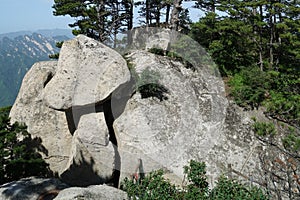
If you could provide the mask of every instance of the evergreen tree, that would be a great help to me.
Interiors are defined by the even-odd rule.
[[[180,18],[180,14],[183,9],[182,6],[182,2],[184,1],[180,0],[173,0],[173,8],[171,14],[171,27],[172,29],[177,31],[179,27]]]
[[[1,108],[0,111],[0,184],[26,177],[31,176],[47,176],[51,175],[48,165],[37,151],[44,149],[40,143],[41,143],[40,139],[36,138],[32,139],[30,134],[26,130],[26,126],[17,123],[11,124],[8,115],[11,108]]]
[[[112,0],[108,1],[100,0],[91,0],[87,1],[77,0],[55,0],[53,7],[54,11],[53,13],[55,16],[68,15],[75,19],[75,21],[73,24],[69,24],[70,27],[74,28],[73,33],[74,35],[83,34],[102,42],[108,39],[116,40],[116,36],[123,26],[126,26],[123,21],[127,22],[127,27],[128,29],[132,28],[133,22],[133,1],[125,0]]]

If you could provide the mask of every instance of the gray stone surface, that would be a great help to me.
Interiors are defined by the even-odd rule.
[[[56,200],[107,200],[124,200],[128,199],[127,194],[126,192],[117,189],[109,186],[103,185],[95,185],[87,188],[72,187],[61,191],[55,199]]]
[[[148,50],[152,48],[156,48],[161,49],[165,51],[169,50],[170,46],[170,42],[172,41],[171,36],[171,30],[169,29],[162,29],[161,31],[152,35],[148,38],[147,37],[146,44],[146,50]]]
[[[164,93],[165,101],[155,97],[143,98],[139,92],[135,93],[128,102],[123,113],[114,123],[114,128],[118,143],[118,148],[121,159],[121,181],[124,177],[128,177],[135,172],[138,164],[138,159],[142,159],[144,172],[148,172],[162,168],[168,173],[173,175],[171,179],[177,183],[179,179],[183,180],[183,167],[192,159],[206,162],[209,182],[213,183],[221,173],[227,173],[227,167],[229,163],[236,169],[246,174],[251,173],[258,165],[258,161],[256,149],[257,143],[253,136],[249,136],[250,130],[249,122],[251,118],[243,118],[234,125],[237,129],[232,132],[228,131],[232,124],[228,125],[226,120],[228,118],[228,102],[225,96],[224,85],[220,77],[212,76],[207,69],[198,69],[195,71],[186,68],[180,63],[142,51],[136,51],[127,56],[131,59],[137,73],[140,74],[147,68],[159,73],[159,84],[168,90]]]
[[[118,189],[105,185],[95,185],[84,188],[85,187],[70,187],[57,179],[50,179],[30,177],[29,178],[25,178],[18,181],[11,182],[0,186],[0,200],[46,200],[50,199],[61,200],[119,200],[124,200],[128,199],[127,193]]]
[[[33,138],[37,137],[41,139],[42,144],[45,148],[43,151],[43,157],[50,165],[50,169],[54,172],[62,173],[69,159],[72,137],[71,133],[69,131],[65,113],[48,108],[45,104],[42,98],[45,86],[56,72],[57,66],[57,62],[53,61],[49,62],[40,62],[33,65],[24,78],[17,98],[11,110],[10,115],[12,122],[19,121],[17,122],[25,123],[28,127],[28,131],[32,136]]]
[[[11,182],[0,186],[0,199],[3,200],[37,200],[39,197],[48,192],[53,191],[59,192],[59,191],[68,187],[68,186],[57,179],[46,179],[30,177],[29,178],[25,178],[18,181]]]
[[[69,161],[64,172],[61,176],[68,184],[72,185],[81,186],[85,186],[95,184],[105,183],[111,180],[113,172],[114,166],[115,156],[114,147],[109,140],[109,135],[107,127],[103,113],[93,113],[81,116],[78,127],[73,137],[72,145],[72,150]]]
[[[109,96],[117,87],[130,80],[130,74],[125,61],[120,54],[97,41],[82,35],[78,35],[75,39],[65,41],[61,50],[58,65],[57,73],[45,88],[44,99],[50,107],[59,110],[66,110],[76,106],[93,105],[102,101],[109,97]]]

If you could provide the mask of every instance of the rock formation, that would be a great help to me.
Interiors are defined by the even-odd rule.
[[[155,87],[161,90],[159,96],[151,96],[144,98],[140,91],[132,91],[131,88],[137,88],[131,80],[129,71],[126,65],[126,61],[118,53],[98,42],[81,35],[72,40],[65,42],[62,48],[59,61],[51,63],[39,63],[32,68],[25,78],[20,93],[11,113],[12,120],[26,123],[30,133],[41,138],[45,147],[49,151],[45,158],[60,154],[64,158],[63,162],[56,163],[48,159],[52,170],[58,172],[62,179],[71,185],[86,186],[91,184],[106,183],[119,178],[114,172],[121,170],[121,180],[135,172],[140,158],[145,173],[162,168],[179,179],[183,179],[183,166],[187,165],[190,159],[194,159],[207,162],[208,168],[208,174],[212,181],[226,171],[227,165],[232,163],[236,169],[243,168],[244,173],[252,173],[256,166],[257,160],[255,153],[249,154],[255,146],[251,139],[241,142],[240,138],[249,133],[248,129],[240,133],[228,131],[226,121],[228,101],[225,97],[224,86],[220,78],[209,73],[210,70],[201,68],[194,70],[188,68],[178,61],[139,50],[131,52],[127,57],[133,65],[136,76],[141,76],[146,69],[150,73],[155,73],[159,81]],[[150,83],[142,83],[146,85],[152,84],[150,79]]]
[[[127,193],[118,189],[104,185],[95,185],[85,188],[74,187],[63,190],[62,190],[54,200],[76,200],[82,198],[92,200],[128,200]]]
[[[63,46],[60,53],[60,58],[58,62],[57,73],[45,88],[44,97],[45,102],[52,108],[59,110],[66,110],[78,106],[94,105],[96,103],[102,102],[116,89],[122,84],[130,80],[130,75],[125,61],[120,54],[101,43],[90,39],[82,35],[80,35],[73,40],[66,41]]]
[[[111,94],[125,83],[130,81],[130,73],[127,67],[126,62],[117,52],[96,41],[82,35],[65,42],[61,50],[59,62],[43,62],[35,64],[25,77],[16,101],[11,111],[10,116],[12,121],[18,121],[27,125],[28,129],[32,136],[41,138],[43,146],[45,147],[44,157],[50,165],[50,169],[61,177],[66,182],[72,185],[85,186],[93,184],[118,182],[118,177],[115,173],[119,163],[115,138],[110,129],[112,126],[110,118],[110,106],[104,106],[109,104],[109,99]]]
[[[50,165],[51,170],[58,173],[62,173],[65,169],[65,167],[69,159],[72,139],[72,136],[69,131],[66,117],[64,112],[60,112],[50,108],[46,105],[42,97],[45,87],[56,73],[57,66],[57,62],[53,61],[54,62],[40,62],[33,65],[24,78],[17,98],[14,105],[11,110],[10,115],[12,122],[16,121],[24,123],[28,126],[28,132],[34,137],[40,138],[44,147],[46,148],[43,152],[44,158]]]
[[[0,199],[3,200],[48,200],[52,199],[57,200],[76,200],[80,199],[99,200],[124,200],[128,199],[127,194],[123,191],[117,189],[106,185],[99,185],[91,186],[86,188],[78,187],[70,187],[64,183],[57,179],[43,179],[39,178],[29,177],[0,186]]]
[[[228,124],[226,120],[228,113],[228,102],[225,96],[224,86],[221,79],[213,76],[200,69],[196,71],[187,68],[181,63],[143,51],[136,51],[128,55],[128,56],[135,68],[137,74],[141,75],[146,70],[156,72],[160,75],[158,87],[167,88],[163,94],[165,98],[161,99],[153,97],[143,99],[141,93],[135,93],[128,102],[123,113],[114,121],[114,129],[118,142],[118,149],[121,159],[121,179],[128,177],[134,172],[139,164],[138,158],[143,161],[143,170],[145,173],[162,168],[168,173],[176,174],[179,180],[183,180],[183,167],[188,164],[189,160],[193,159],[206,162],[208,171],[209,181],[214,182],[220,174],[227,172],[227,167],[230,163],[235,169],[240,169],[247,174],[251,173],[259,167],[257,155],[256,143],[253,137],[249,136],[250,129],[249,125],[250,117],[241,122],[236,121],[234,126],[240,126],[241,128],[232,132],[227,129],[233,124]],[[177,180],[172,176],[175,182]]]
[[[35,137],[40,137],[47,151],[44,156],[53,171],[58,173],[64,182],[77,186],[87,186],[93,184],[108,183],[118,187],[119,181],[127,177],[131,178],[134,172],[144,173],[163,168],[172,181],[179,184],[183,178],[183,167],[192,159],[206,162],[208,179],[211,185],[223,173],[248,179],[260,184],[262,171],[260,164],[260,155],[265,149],[258,139],[254,135],[251,129],[251,116],[228,102],[222,80],[214,71],[213,66],[206,64],[193,68],[188,67],[177,60],[152,54],[144,50],[135,50],[128,53],[127,58],[132,65],[132,71],[131,75],[123,57],[115,51],[98,42],[81,35],[72,40],[65,42],[62,48],[58,62],[44,62],[35,64],[25,77],[17,99],[10,114],[12,120],[25,123],[28,127],[28,131]],[[79,192],[89,192],[93,193],[94,189],[90,188]],[[66,190],[65,193],[72,196],[72,190]]]

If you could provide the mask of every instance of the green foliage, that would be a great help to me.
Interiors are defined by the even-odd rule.
[[[288,123],[293,125],[300,126],[300,81],[299,74],[295,73],[287,73],[273,72],[269,72],[270,77],[269,79],[269,83],[271,87],[270,94],[270,98],[265,100],[265,105],[267,109],[267,114],[272,117]]]
[[[41,156],[36,150],[42,148],[40,139],[32,139],[30,134],[26,130],[26,126],[17,123],[11,124],[8,115],[10,110],[10,106],[6,108],[1,108],[0,111],[0,184],[11,181],[30,176],[45,176],[50,175],[50,171],[47,163],[43,160]]]
[[[238,19],[228,18],[221,19],[214,13],[208,13],[205,17],[201,18],[197,23],[193,24],[191,29],[190,36],[206,49],[214,61],[218,66],[220,71],[223,76],[231,75],[237,72],[244,67],[247,67],[255,63],[255,56],[256,48],[252,41],[248,36],[251,30],[251,26]]]
[[[267,92],[269,85],[268,87],[268,82],[267,80],[268,78],[266,73],[260,71],[257,67],[253,67],[252,69],[244,69],[237,73],[230,79],[229,83],[232,89],[231,94],[234,98],[237,104],[244,107],[249,107],[249,105],[252,109],[259,107],[265,99],[265,95]]]
[[[254,121],[253,128],[255,133],[260,136],[274,136],[277,132],[275,127],[273,123],[261,122],[257,122],[255,119]]]
[[[150,48],[148,51],[148,52],[158,55],[164,56],[165,55],[165,51],[163,49],[157,48]]]
[[[59,57],[59,53],[57,53],[49,55],[49,58],[52,59],[58,59]]]
[[[179,199],[180,192],[178,191],[174,185],[173,185],[168,181],[164,179],[162,170],[157,170],[159,171],[152,172],[143,179],[139,183],[135,183],[134,181],[127,178],[121,183],[121,189],[127,192],[129,197],[133,199],[147,200],[158,199],[172,200]]]
[[[300,135],[298,134],[297,133],[295,129],[290,127],[289,129],[289,133],[282,139],[282,142],[285,148],[293,152],[294,152],[298,153],[300,150]]]
[[[149,199],[156,199],[195,200],[217,200],[215,199],[224,200],[241,200],[239,199],[248,200],[267,200],[268,198],[261,189],[254,186],[250,187],[242,184],[237,181],[228,179],[224,176],[221,176],[218,181],[215,188],[209,191],[206,175],[206,167],[205,163],[191,160],[189,166],[184,166],[184,172],[189,182],[187,186],[185,186],[181,189],[170,183],[168,180],[164,179],[162,170],[152,172],[139,182],[135,182],[126,178],[121,184],[121,189],[127,192],[129,197],[132,199],[138,199],[142,200]]]
[[[269,199],[267,197],[262,190],[256,187],[252,187],[246,186],[234,180],[231,180],[225,177],[226,176],[221,176],[218,181],[216,187],[212,190],[210,195],[210,199],[215,200],[265,200]]]
[[[189,166],[185,166],[184,168],[184,172],[186,175],[189,182],[187,186],[185,195],[185,199],[207,199],[209,190],[208,185],[206,174],[206,166],[204,162],[196,162],[198,161],[191,160]]]
[[[63,16],[68,15],[72,18],[74,18],[75,22],[68,25],[73,28],[72,32],[74,35],[83,34],[102,42],[109,40],[110,36],[115,36],[120,32],[126,27],[130,30],[132,28],[133,20],[133,1],[104,1],[90,0],[86,1],[78,0],[54,0],[54,4],[52,8],[54,9],[53,15],[58,16]]]
[[[57,53],[49,55],[49,58],[52,59],[58,59],[59,57],[59,53]],[[56,42],[56,47],[60,49],[61,47],[62,49],[62,46],[64,42],[65,41],[60,41],[62,42]]]
[[[161,78],[159,73],[148,68],[144,69],[140,75],[139,75],[135,72],[131,72],[134,74],[136,81],[136,91],[140,92],[142,98],[146,98],[153,97],[158,98],[160,101],[167,100],[167,96],[164,94],[168,93],[168,89],[159,83],[160,78]]]

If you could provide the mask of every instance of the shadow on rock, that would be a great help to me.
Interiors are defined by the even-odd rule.
[[[78,162],[78,161],[73,160],[73,162],[69,169],[64,172],[61,176],[62,181],[72,186],[87,187],[85,186],[100,184],[106,183],[110,182],[110,177],[102,177],[97,174],[97,171],[94,170],[95,166],[95,162],[93,158],[92,157],[88,160],[84,159],[84,155],[83,155],[82,151],[80,152],[82,160]]]
[[[67,185],[61,182],[57,179],[53,179],[53,178],[46,179],[30,177],[31,178],[26,178],[3,185],[0,188],[1,193],[0,194],[0,199],[18,200],[22,200],[41,199],[40,197],[45,196],[46,198],[45,194],[49,193],[49,191],[57,191],[53,198],[49,198],[47,199],[52,199],[57,195],[59,191],[64,189],[68,187]]]

